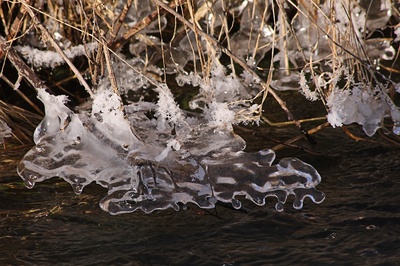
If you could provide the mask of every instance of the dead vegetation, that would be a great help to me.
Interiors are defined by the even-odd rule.
[[[154,95],[150,88],[166,82],[176,98],[184,98],[189,102],[196,94],[196,85],[186,84],[183,89],[176,85],[175,78],[180,75],[199,75],[207,84],[213,74],[213,63],[217,58],[249,88],[249,93],[239,100],[226,101],[230,108],[235,105],[236,123],[252,123],[261,120],[273,127],[294,123],[306,137],[326,125],[325,121],[314,129],[306,130],[302,124],[320,118],[298,117],[295,110],[290,110],[280,95],[279,90],[298,90],[310,101],[322,101],[327,111],[321,114],[322,119],[337,106],[330,96],[357,87],[363,92],[374,94],[384,103],[384,117],[393,116],[388,128],[399,122],[395,110],[400,81],[398,74],[398,50],[400,14],[398,4],[390,1],[321,1],[301,0],[297,1],[179,0],[165,2],[160,0],[92,1],[35,1],[17,0],[1,2],[0,17],[3,25],[0,38],[1,78],[1,94],[0,117],[12,128],[14,139],[21,145],[30,144],[33,130],[43,112],[36,99],[35,89],[45,88],[55,94],[66,94],[73,100],[71,104],[83,105],[91,99],[101,79],[108,78],[115,92],[122,97],[121,108],[133,96],[121,90],[123,75],[116,67],[117,63],[124,65],[146,85],[136,91],[133,100]],[[262,115],[266,99],[272,97],[286,114],[288,121],[274,122]],[[31,52],[43,57],[50,55],[42,52],[54,52],[49,60],[59,57],[61,62],[49,67],[32,57]],[[73,54],[74,47],[82,47],[80,55]],[[31,47],[30,54],[24,54],[21,47]],[[398,137],[390,135],[391,142],[398,143]],[[193,95],[187,100],[183,95]],[[359,120],[349,121],[362,124]],[[295,139],[287,141],[293,143]]]

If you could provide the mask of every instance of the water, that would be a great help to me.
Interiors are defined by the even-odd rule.
[[[53,179],[39,184],[29,191],[13,171],[8,170],[10,175],[2,178],[0,185],[0,265],[48,265],[56,263],[60,265],[204,265],[263,265],[274,264],[333,265],[342,264],[391,265],[396,264],[400,248],[400,184],[398,158],[400,148],[384,146],[374,143],[353,140],[346,136],[341,129],[327,128],[314,135],[317,145],[308,144],[304,141],[297,142],[306,149],[310,149],[316,154],[311,154],[293,148],[277,151],[278,157],[295,156],[313,165],[322,176],[322,183],[317,187],[327,195],[325,201],[319,205],[312,203],[310,199],[306,199],[303,209],[298,211],[287,205],[283,213],[274,210],[276,200],[271,198],[265,206],[259,207],[243,199],[244,209],[240,211],[218,205],[216,211],[205,211],[190,204],[186,210],[169,210],[156,212],[149,215],[139,212],[124,215],[112,216],[100,209],[98,203],[105,191],[97,185],[90,185],[79,195],[75,195],[68,184],[59,179]],[[249,151],[272,143],[269,139],[286,133],[296,135],[296,130],[263,127],[255,134],[247,133]],[[362,134],[358,129],[349,128],[357,134]]]

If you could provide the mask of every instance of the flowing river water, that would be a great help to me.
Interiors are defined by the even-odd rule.
[[[160,211],[148,215],[138,211],[131,214],[113,216],[101,210],[97,204],[104,194],[104,189],[93,184],[88,186],[81,195],[75,195],[68,184],[57,178],[38,184],[31,190],[26,188],[13,170],[3,173],[0,182],[0,265],[137,265],[267,265],[272,264],[291,265],[397,265],[400,248],[400,184],[398,156],[400,147],[350,139],[341,129],[326,128],[313,135],[317,144],[310,144],[305,141],[296,142],[305,149],[288,148],[276,151],[278,157],[294,156],[314,166],[322,176],[322,183],[317,187],[327,195],[325,201],[318,206],[307,199],[302,210],[292,209],[290,196],[283,212],[274,210],[275,198],[267,198],[267,206],[259,207],[243,199],[244,207],[240,211],[224,206],[217,206],[216,210],[205,211],[191,204],[186,210],[177,211],[172,210]],[[254,132],[250,129],[237,129],[247,141],[249,151],[271,146],[271,138],[288,134],[299,135],[295,128],[285,129],[262,126]],[[350,126],[351,132],[360,135],[359,127]]]

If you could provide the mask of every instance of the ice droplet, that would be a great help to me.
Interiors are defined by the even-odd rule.
[[[282,202],[278,201],[275,205],[275,209],[279,212],[282,212],[284,210],[284,206]]]
[[[35,183],[34,181],[27,179],[25,179],[24,182],[25,186],[30,189],[32,189],[34,187]]]
[[[236,199],[232,199],[232,206],[236,209],[240,209],[242,205],[240,201]]]
[[[394,122],[393,129],[393,133],[397,135],[400,135],[400,122]]]
[[[78,195],[81,194],[82,190],[83,190],[83,186],[79,184],[72,184],[73,189],[76,195],[77,193]]]

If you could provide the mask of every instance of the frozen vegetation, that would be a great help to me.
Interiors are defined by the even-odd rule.
[[[290,1],[197,1],[197,13],[190,15],[197,20],[195,30],[185,27],[183,31],[176,30],[176,34],[168,44],[157,34],[167,26],[167,19],[164,13],[140,32],[124,51],[118,49],[112,53],[102,76],[91,77],[97,82],[85,107],[67,108],[68,97],[64,95],[53,95],[44,87],[36,89],[38,97],[45,107],[45,116],[34,133],[35,146],[23,157],[17,171],[30,189],[38,182],[57,176],[70,183],[77,194],[81,193],[84,187],[93,182],[109,190],[100,203],[101,208],[112,214],[128,213],[140,209],[147,213],[166,208],[179,209],[179,205],[193,203],[202,208],[213,208],[218,201],[231,203],[234,208],[241,208],[240,195],[259,205],[265,205],[267,197],[275,197],[277,201],[275,208],[280,212],[289,195],[294,195],[293,207],[300,210],[306,197],[319,204],[326,196],[315,188],[322,179],[314,167],[296,158],[286,158],[274,163],[275,152],[267,148],[251,153],[245,151],[245,141],[233,132],[233,124],[259,124],[265,98],[275,91],[299,90],[309,101],[322,101],[327,109],[326,118],[333,128],[357,122],[369,137],[374,135],[387,117],[393,120],[393,132],[399,134],[400,112],[388,93],[391,86],[399,92],[399,84],[377,73],[381,62],[393,60],[397,54],[393,45],[400,40],[400,26],[393,27],[394,38],[366,38],[388,26],[393,7],[389,0],[369,1],[325,1],[319,6],[313,1],[302,1],[296,6]],[[40,50],[29,43],[15,48],[34,67],[54,67],[66,62],[57,52]],[[58,43],[68,58],[88,56],[104,48],[103,43],[91,42],[74,46],[65,38],[59,38]],[[131,28],[155,10],[155,2],[139,1],[130,8],[124,20]],[[176,90],[195,91],[184,108],[176,99]],[[238,18],[238,29],[231,34],[228,30],[226,10],[232,19]],[[121,1],[111,8],[116,16],[123,9],[125,2]],[[173,88],[165,80],[165,76],[174,77],[178,88]],[[5,136],[8,126],[1,124],[0,140]],[[197,31],[206,32],[216,38],[210,39]],[[296,14],[289,17],[289,9],[294,10]],[[212,41],[224,43],[226,49]],[[229,55],[229,60],[223,59],[223,53]],[[262,71],[267,63],[270,70]]]
[[[0,143],[1,145],[4,141],[4,137],[5,138],[11,137],[11,133],[12,133],[11,129],[4,120],[0,118]]]
[[[143,115],[138,105],[125,107],[136,111],[129,115],[134,121],[131,126],[119,108],[117,97],[109,88],[107,81],[100,87],[93,101],[93,108],[91,112],[72,113],[64,104],[66,97],[49,95],[45,90],[39,89],[39,98],[45,104],[46,116],[35,132],[36,146],[25,155],[18,168],[19,173],[30,189],[36,183],[55,176],[61,177],[73,186],[75,192],[79,194],[85,186],[93,182],[108,188],[108,195],[101,200],[100,207],[113,214],[132,212],[139,208],[147,213],[160,209],[170,208],[179,209],[178,203],[194,203],[203,208],[213,208],[217,201],[231,202],[234,208],[241,208],[241,203],[235,196],[242,195],[259,205],[265,205],[265,197],[272,196],[277,198],[276,210],[281,211],[288,195],[292,194],[296,197],[293,206],[297,209],[302,209],[304,198],[308,197],[318,204],[323,201],[325,195],[314,188],[321,180],[320,175],[313,167],[295,158],[282,159],[277,165],[271,165],[276,156],[272,150],[265,149],[255,153],[246,153],[242,151],[245,145],[243,140],[224,127],[215,127],[214,120],[206,121],[201,118],[186,118],[182,112],[174,108],[175,103],[166,98],[166,103],[171,104],[171,112],[158,115],[158,119],[150,120]],[[136,136],[134,132],[135,124],[139,124],[137,131],[143,134]],[[164,101],[154,108],[162,110]],[[177,134],[170,135],[173,126]],[[160,88],[161,95],[166,88]],[[202,122],[209,125],[199,126]],[[99,104],[101,108],[95,108]],[[220,119],[217,115],[218,124]]]

